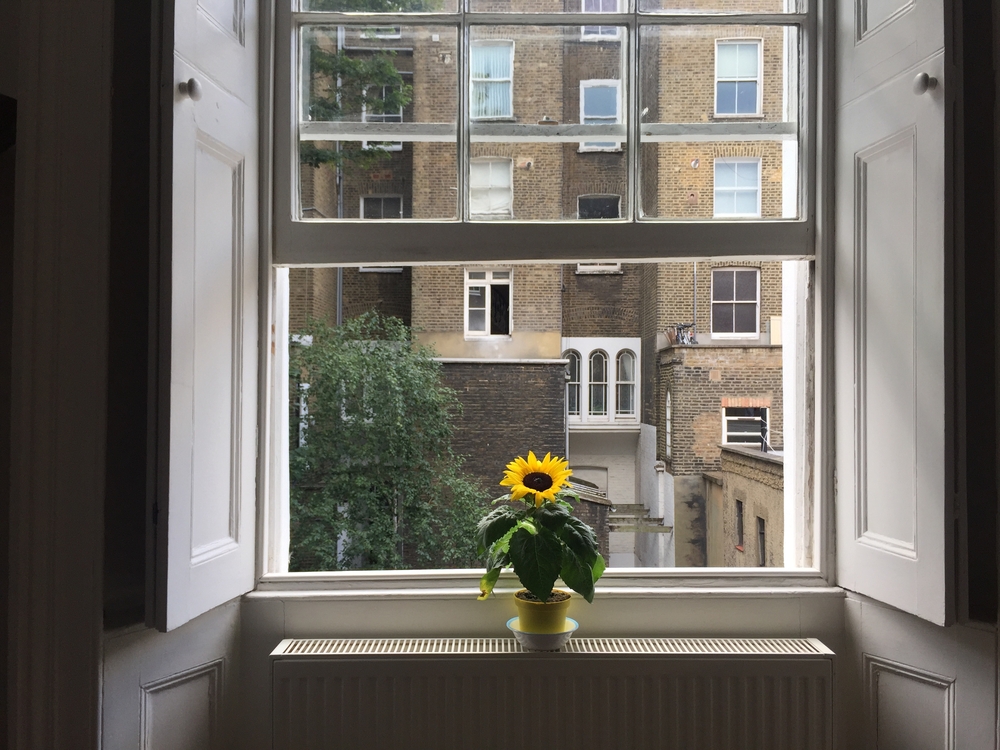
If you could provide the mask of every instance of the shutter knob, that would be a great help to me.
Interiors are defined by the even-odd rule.
[[[919,95],[923,94],[929,90],[936,88],[938,80],[925,72],[917,74],[913,82],[913,90],[915,94]]]
[[[189,97],[191,100],[196,101],[200,100],[202,96],[202,87],[199,81],[195,78],[191,78],[186,81],[182,81],[178,84],[178,88],[181,95]]]

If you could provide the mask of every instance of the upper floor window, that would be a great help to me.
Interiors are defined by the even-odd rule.
[[[767,441],[769,408],[764,407],[723,407],[723,444],[740,444],[761,448]]]
[[[361,197],[361,216],[365,219],[397,219],[403,217],[403,200],[401,195],[369,195]]]
[[[619,337],[563,337],[564,356],[569,360],[567,393],[568,413],[571,425],[638,425],[638,410],[640,386],[638,365],[641,340],[637,338]]]
[[[483,41],[472,43],[470,49],[470,114],[473,119],[505,119],[513,117],[513,75],[514,41]]]
[[[626,350],[619,353],[617,359],[616,410],[616,416],[634,416],[636,412],[635,396],[636,380],[636,364],[635,355],[630,351]]]
[[[620,195],[590,195],[578,197],[578,215],[580,219],[616,219],[620,217]]]
[[[757,158],[719,158],[714,160],[714,215],[718,217],[759,217],[761,213],[761,160]]]
[[[756,116],[761,114],[762,97],[761,74],[761,58],[762,42],[758,40],[716,41],[716,81],[715,114],[719,116]]]
[[[589,387],[588,414],[595,416],[605,416],[608,412],[608,358],[606,353],[602,351],[595,351],[589,357]]]
[[[571,350],[563,355],[568,360],[567,367],[567,413],[571,416],[579,416],[580,412],[580,393],[581,379],[580,374],[581,362],[579,353],[575,351]]]
[[[465,277],[465,307],[466,333],[470,336],[508,336],[511,332],[511,270],[467,270]]]
[[[580,81],[580,123],[586,125],[598,125],[617,124],[621,122],[621,84],[619,80],[596,79]],[[579,151],[616,151],[621,149],[621,142],[605,141],[587,141],[581,143]]]
[[[595,26],[583,26],[581,30],[581,39],[588,41],[614,40],[619,38],[619,26],[613,26],[597,25]],[[619,11],[619,0],[582,0],[582,12],[587,13],[615,13]]]
[[[377,100],[382,106],[374,107],[369,107],[365,104],[362,105],[362,122],[381,123],[403,123],[403,107],[394,108],[386,106],[385,101],[398,101],[400,97],[399,87],[388,85],[382,85],[366,91],[366,97]],[[365,139],[362,143],[362,148],[377,148],[389,151],[402,151],[402,142],[369,141]]]
[[[760,293],[759,270],[754,268],[738,268],[734,269],[713,269],[712,274],[712,311],[711,320],[713,337],[753,338],[759,335],[759,297]]]
[[[670,458],[672,453],[672,396],[670,391],[667,391],[665,401],[664,441],[665,445],[664,453],[666,458]]]
[[[508,158],[483,158],[470,161],[469,181],[470,189],[470,213],[475,218],[510,218],[513,214],[513,169],[512,160]]]

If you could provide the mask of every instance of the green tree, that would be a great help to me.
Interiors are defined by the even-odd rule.
[[[394,51],[375,48],[369,51],[348,53],[338,48],[336,27],[316,27],[306,31],[304,37],[308,49],[309,79],[308,116],[315,121],[339,121],[359,118],[362,111],[374,114],[397,113],[412,101],[412,86],[405,83],[396,66]],[[351,166],[361,169],[370,169],[389,156],[384,149],[363,147],[357,142],[341,142],[337,148],[319,147],[312,141],[303,141],[300,146],[300,161],[314,168],[329,162],[342,169]],[[377,0],[347,0],[342,2],[327,4],[352,7],[322,8],[313,6],[313,10],[392,10],[394,3]]]
[[[336,328],[313,320],[303,332],[312,337],[310,346],[293,345],[290,368],[308,388],[292,387],[293,410],[297,415],[299,394],[305,394],[308,415],[302,418],[302,443],[290,451],[291,505],[291,570],[396,569],[404,567],[471,567],[477,565],[475,530],[485,504],[485,490],[461,471],[461,459],[452,451],[452,417],[461,406],[454,391],[442,386],[440,368],[428,349],[414,344],[409,329],[397,319],[369,312]],[[299,437],[299,419],[292,426],[293,437]]]

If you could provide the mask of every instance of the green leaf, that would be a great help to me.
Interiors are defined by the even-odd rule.
[[[510,546],[510,555],[514,570],[520,581],[528,590],[542,601],[546,601],[560,572],[562,565],[562,546],[558,538],[549,529],[541,528],[534,536],[522,527],[512,536]]]
[[[600,578],[605,570],[606,566],[603,556],[598,554],[592,566],[593,576],[593,580],[595,584]]]
[[[559,538],[576,554],[590,565],[594,564],[595,558],[599,556],[597,538],[592,528],[580,519],[570,516],[558,533]]]
[[[588,602],[592,603],[594,595],[594,578],[591,566],[568,548],[563,552],[563,564],[560,572],[560,576],[567,586],[583,596]]]
[[[543,526],[556,533],[560,530],[570,516],[569,512],[566,508],[554,503],[543,503],[543,505],[537,508],[534,514],[534,518]]]
[[[510,564],[509,551],[511,538],[518,529],[516,525],[510,529],[504,536],[494,542],[489,551],[486,564],[488,569],[505,567]]]
[[[481,593],[477,600],[485,600],[491,594],[500,574],[501,570],[499,567],[490,570],[483,576],[481,577],[480,584],[480,589]]]
[[[518,528],[522,528],[532,535],[535,535],[539,533],[539,527],[533,522],[529,519],[524,518],[518,522]]]
[[[476,533],[476,538],[479,554],[483,554],[498,539],[502,537],[517,524],[518,517],[514,509],[507,506],[501,506],[494,509],[479,521]]]

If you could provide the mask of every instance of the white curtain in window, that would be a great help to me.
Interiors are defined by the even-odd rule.
[[[512,197],[511,180],[511,160],[507,159],[470,161],[470,209],[472,215],[493,215],[510,216]]]
[[[476,118],[499,118],[512,116],[511,48],[509,44],[474,44],[471,48],[471,117]]]

